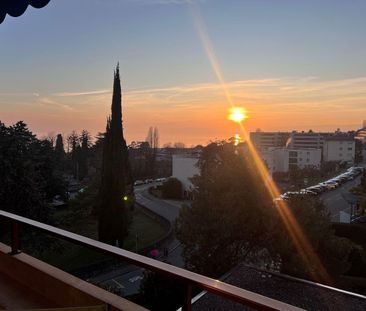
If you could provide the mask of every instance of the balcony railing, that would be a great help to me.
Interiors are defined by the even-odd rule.
[[[259,310],[304,310],[297,307],[234,286],[193,272],[180,268],[125,250],[85,237],[45,224],[7,212],[0,210],[0,216],[10,221],[12,226],[11,235],[11,254],[19,254],[20,226],[25,225],[39,230],[56,237],[115,257],[122,261],[159,273],[174,279],[185,285],[185,300],[181,310],[186,311],[192,310],[192,288],[197,287],[208,292]]]

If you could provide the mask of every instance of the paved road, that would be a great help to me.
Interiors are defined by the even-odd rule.
[[[155,184],[149,184],[147,185],[143,185],[135,188],[136,201],[143,206],[170,221],[171,225],[174,226],[176,218],[178,217],[179,213],[181,207],[184,202],[178,201],[157,199],[148,192],[148,189]],[[181,255],[182,251],[181,246],[179,241],[175,237],[164,246],[168,248],[168,256],[167,261],[175,266],[184,267],[184,262]]]
[[[351,188],[358,185],[360,182],[360,175],[357,178],[344,184],[340,187],[332,191],[326,193],[321,196],[325,205],[326,205],[330,212],[332,222],[333,221],[339,221],[339,214],[341,210],[350,214],[351,208],[349,204],[344,197],[345,194],[348,193]]]
[[[339,214],[341,210],[345,212],[350,213],[351,209],[350,205],[345,198],[345,194],[349,193],[350,189],[358,185],[359,185],[360,181],[361,175],[352,180],[347,182],[340,187],[336,189],[321,195],[325,205],[326,205],[330,212],[332,222],[333,221],[339,221]],[[361,166],[366,166],[366,163]]]
[[[180,206],[173,201],[171,202],[167,200],[162,200],[158,199],[150,194],[149,194],[148,189],[155,184],[146,184],[148,185],[143,185],[135,187],[135,193],[136,201],[140,204],[173,223],[179,214]]]
[[[97,276],[92,278],[91,280],[105,286],[111,286],[120,289],[124,296],[126,296],[138,293],[141,281],[143,278],[144,269],[134,266],[127,266],[129,267],[119,268]],[[136,201],[140,204],[168,220],[173,225],[178,215],[182,203],[177,201],[163,200],[158,199],[148,193],[148,188],[155,184],[148,184],[135,187],[135,193]],[[165,245],[168,250],[168,257],[166,258],[161,257],[159,260],[165,260],[174,265],[179,267],[183,267],[184,263],[181,255],[182,251],[180,243],[174,238]]]

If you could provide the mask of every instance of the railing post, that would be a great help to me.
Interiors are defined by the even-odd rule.
[[[190,285],[186,285],[185,289],[184,298],[182,309],[182,311],[191,311],[192,309],[192,302],[191,304],[192,298],[192,286]]]
[[[12,221],[11,227],[11,252],[8,254],[13,255],[15,255],[20,253],[19,247],[20,245],[20,234],[19,223],[16,221]]]

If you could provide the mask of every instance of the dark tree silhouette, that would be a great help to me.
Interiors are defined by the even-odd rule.
[[[195,197],[191,207],[184,206],[180,209],[180,213],[176,223],[177,239],[181,242],[187,269],[215,278],[221,276],[241,261],[258,260],[258,256],[269,242],[271,235],[270,231],[271,226],[269,222],[273,209],[269,207],[271,203],[258,174],[255,169],[254,160],[249,153],[245,152],[245,145],[241,148],[237,148],[231,143],[215,142],[204,148],[198,163],[200,174],[191,179],[196,190]]]
[[[112,115],[107,121],[106,132],[103,145],[103,157],[98,209],[99,217],[99,240],[110,244],[122,246],[124,240],[128,233],[128,214],[127,201],[133,192],[132,183],[128,159],[128,152],[126,142],[123,136],[122,119],[121,90],[118,64],[114,76],[114,80],[112,104]]]
[[[58,153],[63,154],[65,153],[64,148],[63,138],[61,134],[58,134],[56,139],[55,150]]]
[[[85,178],[88,174],[88,164],[89,148],[91,144],[91,138],[89,133],[87,130],[83,130],[80,139],[81,146],[78,155],[78,164],[79,172],[78,176],[79,180],[81,180]]]
[[[151,126],[148,131],[148,133],[146,139],[147,144],[148,143],[149,147],[147,150],[146,156],[147,168],[146,174],[151,177],[154,176],[156,169],[156,158],[158,149],[159,141],[159,135],[158,128],[156,127],[152,128],[154,127]]]
[[[63,138],[61,134],[58,134],[56,139],[55,150],[55,156],[57,163],[58,166],[61,171],[63,171],[65,167],[64,163],[65,161],[65,152],[64,147]]]
[[[72,131],[68,138],[68,145],[71,153],[72,171],[74,178],[78,178],[78,174],[79,170],[78,165],[78,156],[79,148],[80,148],[78,135],[76,131]]]
[[[45,222],[48,218],[49,210],[46,203],[50,201],[56,195],[63,195],[65,191],[65,184],[57,169],[55,158],[55,151],[48,140],[38,140],[28,128],[24,122],[20,121],[15,124],[8,127],[4,124],[0,122],[0,200],[1,208],[8,211]]]

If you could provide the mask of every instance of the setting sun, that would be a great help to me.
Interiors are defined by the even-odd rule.
[[[230,107],[228,119],[239,123],[245,119],[249,118],[247,117],[245,109],[241,107],[232,107],[231,109]]]

